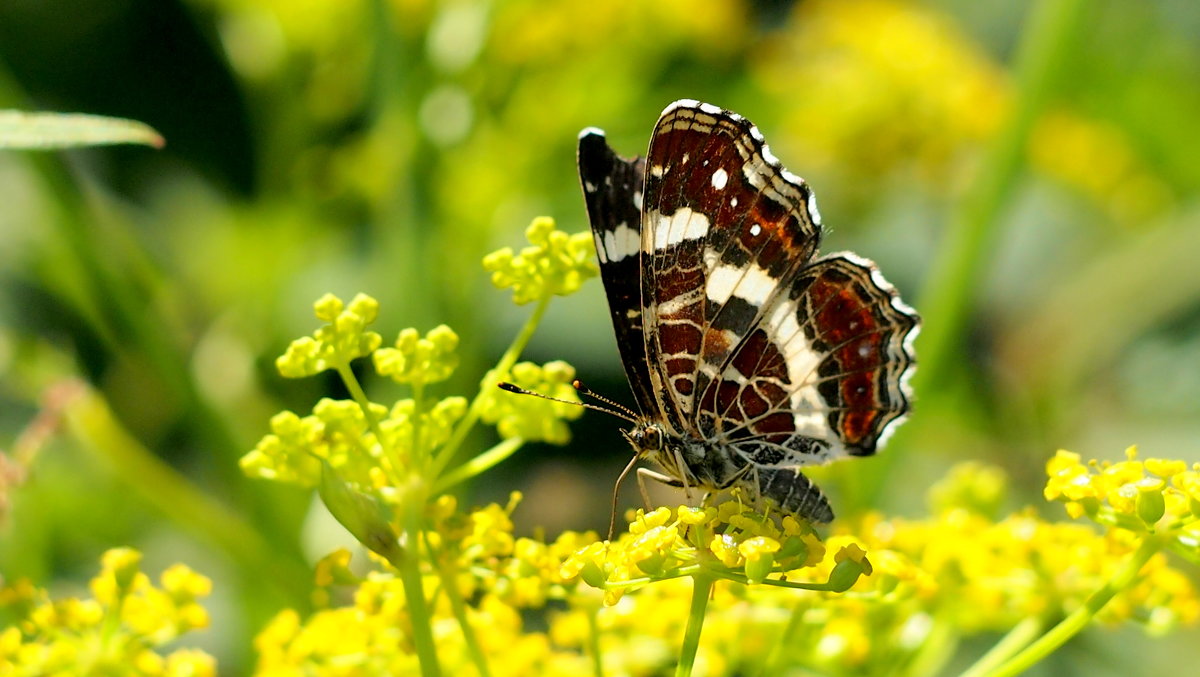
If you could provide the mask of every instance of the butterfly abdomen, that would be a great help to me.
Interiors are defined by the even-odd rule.
[[[775,502],[782,511],[813,522],[826,523],[833,520],[833,512],[823,492],[805,476],[793,468],[780,468],[758,467],[747,476],[750,483],[757,479],[758,484],[757,491],[761,497]],[[746,490],[752,494],[756,489],[751,485]]]

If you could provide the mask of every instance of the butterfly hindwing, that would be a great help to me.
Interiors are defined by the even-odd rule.
[[[917,318],[870,262],[847,252],[824,257],[801,269],[787,284],[787,294],[777,295],[748,339],[738,346],[721,376],[716,397],[701,403],[702,416],[711,415],[716,435],[757,465],[792,467],[820,463],[846,455],[871,455],[910,408],[906,380],[913,363],[911,343],[917,332]]]

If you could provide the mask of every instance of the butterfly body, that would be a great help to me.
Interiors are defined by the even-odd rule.
[[[641,417],[626,436],[638,457],[659,464],[671,484],[712,492],[739,486],[752,500],[770,499],[785,512],[818,522],[832,520],[832,510],[821,492],[798,469],[844,456],[873,454],[910,408],[907,381],[913,367],[911,343],[919,321],[870,262],[847,252],[817,258],[822,231],[814,197],[806,183],[787,172],[771,154],[755,127],[737,114],[687,99],[667,106],[654,130],[647,158],[624,159],[614,153],[599,130],[585,129],[579,140],[579,169],[616,337]]]

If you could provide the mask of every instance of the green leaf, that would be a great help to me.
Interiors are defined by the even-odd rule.
[[[166,143],[157,131],[143,123],[125,119],[83,114],[51,113],[30,113],[12,110],[0,110],[0,149],[46,150],[103,145],[124,144],[140,144],[160,148]]]

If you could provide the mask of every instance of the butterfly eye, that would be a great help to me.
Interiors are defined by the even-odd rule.
[[[642,438],[643,448],[649,451],[658,451],[662,449],[663,439],[660,428],[655,425],[651,425],[644,428],[642,432]]]

